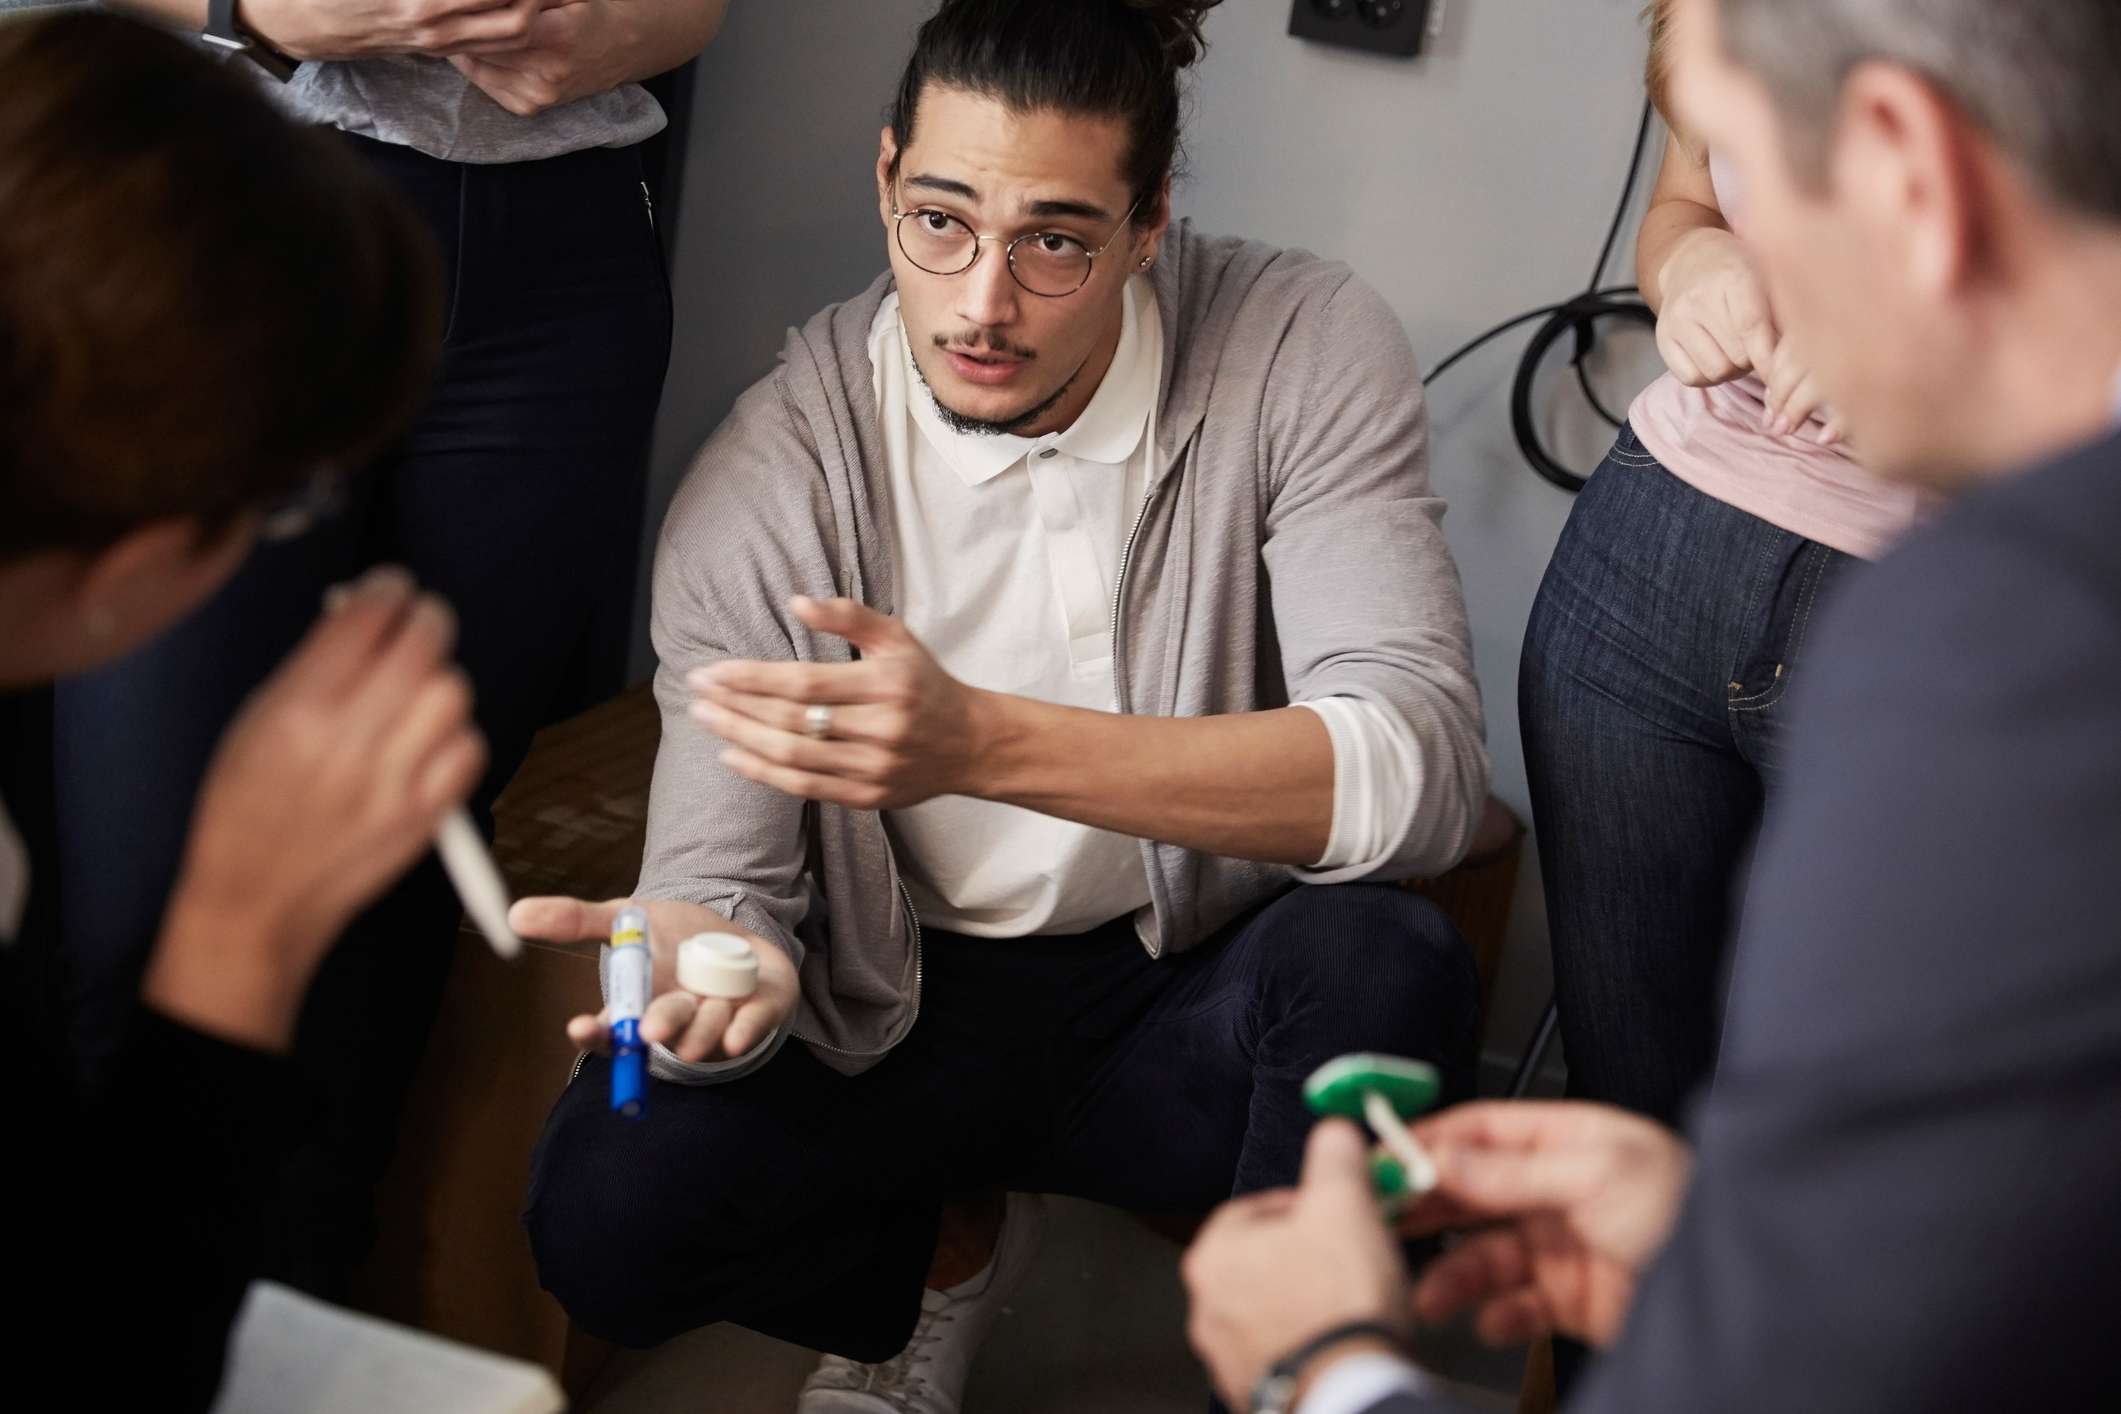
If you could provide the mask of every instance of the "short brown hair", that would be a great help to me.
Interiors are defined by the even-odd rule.
[[[334,140],[282,118],[244,78],[176,37],[116,16],[72,11],[0,22],[0,537],[0,557],[61,546],[95,546],[151,520],[194,517],[211,526],[272,500],[322,471],[353,468],[395,438],[425,397],[440,350],[439,279],[430,237],[392,191]]]

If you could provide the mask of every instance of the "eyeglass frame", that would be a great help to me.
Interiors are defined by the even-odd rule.
[[[1073,289],[1056,295],[1034,289],[1025,283],[1014,264],[1014,249],[1025,241],[1052,234],[1072,241],[1077,238],[1062,231],[1034,230],[1004,242],[1000,236],[982,235],[967,221],[939,208],[918,206],[902,211],[899,206],[900,194],[897,180],[894,176],[891,213],[894,221],[894,239],[902,253],[917,269],[940,278],[952,278],[972,271],[988,243],[1004,244],[1006,264],[1013,282],[1026,292],[1040,298],[1067,299],[1087,286],[1095,271],[1095,260],[1114,244],[1147,198],[1147,192],[1137,197],[1103,245],[1095,250],[1085,250],[1087,262],[1083,280]],[[934,271],[920,264],[904,246],[903,225],[906,218],[931,211],[959,224],[973,236],[972,258],[963,266],[950,272]]]
[[[262,544],[283,544],[303,537],[344,510],[347,502],[347,489],[343,475],[332,469],[314,472],[297,487],[259,508],[256,536]]]

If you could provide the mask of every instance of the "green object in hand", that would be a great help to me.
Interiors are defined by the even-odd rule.
[[[1354,1054],[1331,1061],[1310,1076],[1304,1086],[1305,1103],[1320,1117],[1345,1117],[1367,1124],[1382,1143],[1372,1156],[1371,1177],[1388,1219],[1395,1219],[1438,1184],[1438,1170],[1432,1158],[1407,1129],[1404,1120],[1431,1108],[1441,1094],[1441,1081],[1434,1067],[1423,1062],[1373,1054]]]
[[[1433,1108],[1441,1093],[1441,1080],[1434,1067],[1424,1062],[1376,1054],[1351,1054],[1327,1063],[1311,1075],[1304,1084],[1304,1097],[1309,1108],[1320,1117],[1336,1116],[1361,1121],[1365,1116],[1365,1095],[1373,1091],[1382,1094],[1397,1115],[1407,1119]]]
[[[1386,1221],[1394,1222],[1411,1208],[1420,1195],[1415,1190],[1401,1161],[1380,1147],[1372,1151],[1371,1160],[1372,1182]]]

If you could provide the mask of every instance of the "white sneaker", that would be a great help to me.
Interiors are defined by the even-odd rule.
[[[1044,1202],[1040,1196],[1010,1193],[993,1258],[978,1275],[946,1291],[924,1291],[921,1317],[907,1346],[887,1363],[867,1364],[827,1355],[803,1386],[796,1414],[958,1414],[971,1361],[1008,1301],[1023,1284],[1035,1257],[1044,1221]]]

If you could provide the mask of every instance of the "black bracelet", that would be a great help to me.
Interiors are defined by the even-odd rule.
[[[282,84],[292,82],[301,62],[273,47],[241,20],[239,0],[235,7],[235,24],[250,42],[250,46],[245,52],[245,56],[261,69]]]
[[[1319,1354],[1330,1347],[1355,1339],[1378,1339],[1398,1350],[1402,1344],[1400,1332],[1384,1321],[1371,1319],[1347,1322],[1333,1327],[1309,1339],[1274,1363],[1262,1376],[1251,1393],[1250,1414],[1289,1414],[1305,1367]]]
[[[282,83],[292,81],[300,62],[273,48],[243,22],[238,9],[238,0],[209,0],[206,26],[202,37],[216,46],[236,52]]]

